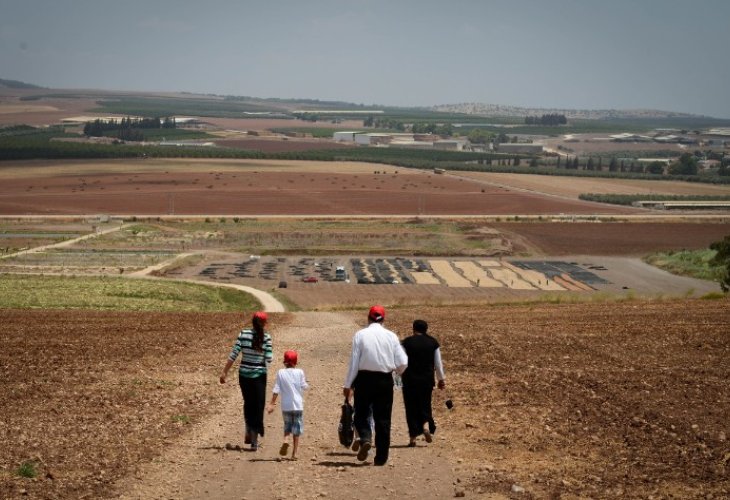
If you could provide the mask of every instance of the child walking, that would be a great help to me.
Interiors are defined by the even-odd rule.
[[[279,394],[281,395],[281,405],[284,424],[284,440],[280,448],[280,455],[285,457],[288,453],[289,446],[288,437],[292,436],[293,446],[291,459],[296,461],[300,435],[303,430],[303,391],[309,388],[303,370],[296,368],[298,360],[297,351],[289,350],[284,353],[284,368],[278,370],[273,390],[272,398],[267,409],[268,413],[272,413]]]

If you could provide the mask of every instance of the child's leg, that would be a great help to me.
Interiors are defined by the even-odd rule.
[[[302,434],[303,428],[303,416],[302,412],[296,412],[294,416],[292,428],[293,444],[292,459],[297,459],[297,454],[298,448],[300,435]]]
[[[288,438],[290,434],[289,432],[285,432],[284,435],[284,439],[279,451],[280,456],[286,456],[288,453],[289,444],[288,442]]]
[[[280,456],[287,456],[289,447],[288,438],[291,433],[291,417],[290,412],[282,412],[283,419],[284,423],[284,439],[279,451]]]

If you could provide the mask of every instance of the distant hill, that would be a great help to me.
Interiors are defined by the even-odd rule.
[[[39,86],[19,81],[16,80],[0,79],[0,88],[26,89],[40,89],[45,88]]]
[[[538,116],[545,114],[559,114],[564,115],[569,119],[646,119],[669,118],[700,118],[704,116],[691,114],[648,109],[618,110],[557,109],[553,108],[531,108],[481,103],[461,103],[438,105],[429,108],[434,111],[469,114],[478,116],[493,117]]]

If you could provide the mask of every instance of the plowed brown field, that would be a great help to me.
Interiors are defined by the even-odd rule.
[[[711,494],[721,498],[730,493],[728,429],[730,329],[727,300],[561,305],[392,309],[388,315],[388,325],[403,336],[416,316],[427,319],[443,347],[450,395],[456,406],[450,413],[443,406],[443,393],[436,394],[437,436],[450,442],[448,456],[469,496],[478,492],[509,495],[513,484],[524,488],[529,499],[560,496],[603,498],[616,496],[696,498]],[[167,444],[216,409],[216,376],[242,318],[233,314],[144,314],[73,311],[1,311],[3,338],[0,386],[0,497],[68,498],[109,496],[116,481],[159,455]],[[20,478],[14,472],[25,461],[35,462],[39,475],[35,480]],[[336,482],[321,488],[331,498],[342,498]],[[288,322],[289,315],[274,315],[274,328]],[[351,336],[349,331],[341,337],[344,350]],[[312,423],[310,431],[320,434],[320,423]],[[338,387],[319,387],[321,391],[336,393]],[[347,359],[340,360],[343,375]]]
[[[92,214],[97,213],[137,215],[399,215],[566,214],[603,214],[612,215],[640,213],[637,209],[551,197],[494,186],[485,186],[473,181],[419,171],[374,165],[364,174],[362,164],[354,164],[355,173],[350,170],[349,163],[331,163],[323,167],[329,170],[312,172],[305,161],[297,165],[285,161],[286,168],[266,167],[264,162],[221,162],[225,170],[215,170],[215,162],[203,161],[196,172],[194,162],[149,162],[151,169],[145,170],[146,162],[138,160],[130,162],[102,162],[95,172],[92,163],[86,162],[84,173],[65,173],[63,161],[46,167],[36,162],[29,162],[25,173],[21,162],[11,164],[12,169],[3,173],[0,188],[0,214]],[[103,173],[101,164],[113,169]],[[260,169],[251,170],[251,165],[259,165]],[[166,164],[169,170],[159,171]],[[231,171],[238,165],[241,171]]]
[[[574,255],[578,254],[593,255],[641,255],[661,251],[706,249],[712,243],[720,240],[730,233],[730,223],[725,222],[711,223],[617,223],[608,222],[600,223],[497,223],[493,226],[507,234],[518,235],[531,248],[546,255]]]

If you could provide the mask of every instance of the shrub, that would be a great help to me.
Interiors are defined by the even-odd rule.
[[[26,461],[19,466],[16,472],[18,476],[28,478],[34,478],[38,475],[36,463],[32,461]]]

